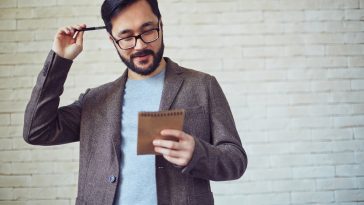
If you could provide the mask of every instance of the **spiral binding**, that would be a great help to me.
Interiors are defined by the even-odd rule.
[[[142,112],[139,114],[143,117],[162,117],[175,116],[179,116],[184,114],[184,111],[182,110],[180,111],[168,111],[162,112],[164,111],[160,112]]]

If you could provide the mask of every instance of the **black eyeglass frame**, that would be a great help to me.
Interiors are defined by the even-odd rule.
[[[120,49],[124,50],[128,50],[134,48],[136,46],[138,38],[139,39],[140,39],[146,44],[148,44],[154,42],[159,39],[160,35],[160,31],[159,24],[160,21],[158,19],[158,27],[156,28],[151,29],[144,32],[140,34],[135,36],[130,36],[123,38],[119,39],[115,39],[111,33],[111,36],[116,44],[118,45]],[[127,48],[122,48],[119,43],[120,41],[126,39],[126,38],[130,38],[133,37],[135,39],[135,43],[134,46]],[[144,35],[144,34],[155,30],[157,31],[157,35],[158,35],[156,39],[152,41],[148,42],[144,41],[144,38],[143,40],[142,35]]]

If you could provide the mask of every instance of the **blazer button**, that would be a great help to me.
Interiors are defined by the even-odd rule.
[[[112,183],[116,182],[116,177],[112,175],[108,177],[108,182]]]

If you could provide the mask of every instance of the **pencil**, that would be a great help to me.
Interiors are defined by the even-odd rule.
[[[95,30],[104,29],[107,27],[103,26],[98,26],[100,27],[91,27],[80,29],[74,29],[77,31],[86,31]]]

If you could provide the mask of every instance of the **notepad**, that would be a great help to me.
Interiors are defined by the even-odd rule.
[[[185,114],[185,110],[181,109],[179,110],[175,110],[152,112],[139,112],[138,117],[138,136],[137,151],[137,155],[154,154],[159,154],[154,151],[154,146],[151,142],[155,139],[161,139],[177,141],[178,139],[172,136],[163,136],[159,133],[164,129],[174,129],[182,131],[183,127],[184,120]]]

